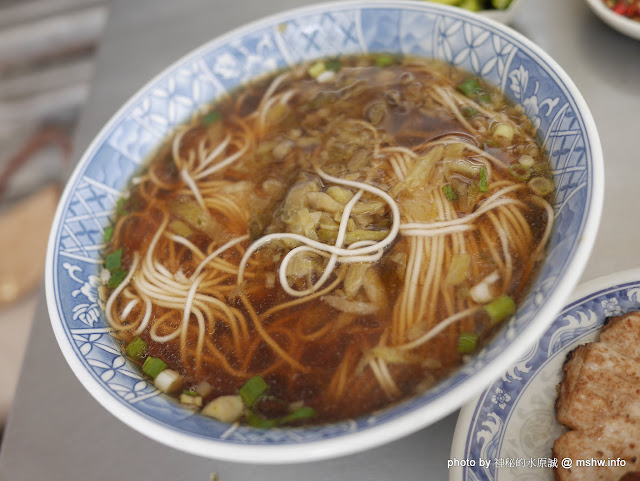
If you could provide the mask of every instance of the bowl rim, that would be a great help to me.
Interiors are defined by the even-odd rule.
[[[351,454],[391,442],[427,426],[456,410],[493,380],[500,366],[511,363],[547,328],[580,278],[593,246],[602,211],[604,188],[603,156],[599,137],[593,117],[582,95],[575,84],[557,62],[541,48],[523,35],[495,20],[454,7],[411,0],[348,0],[327,2],[285,10],[245,24],[210,40],[181,56],[139,88],[109,119],[95,135],[77,163],[62,193],[52,225],[48,243],[45,270],[45,292],[52,328],[63,355],[76,376],[93,397],[112,414],[125,424],[156,441],[185,452],[219,460],[268,464],[287,464],[322,460]],[[79,176],[104,140],[107,133],[117,125],[121,118],[154,84],[184,63],[195,58],[234,37],[247,34],[277,21],[327,11],[369,9],[374,8],[443,12],[472,20],[488,28],[500,31],[525,50],[538,63],[545,64],[566,90],[583,119],[587,144],[590,148],[593,173],[591,188],[591,207],[584,217],[583,236],[577,244],[566,272],[550,299],[540,308],[536,317],[538,321],[526,326],[515,341],[472,376],[431,402],[378,425],[354,432],[345,433],[327,440],[306,441],[297,444],[258,446],[225,443],[193,434],[179,432],[125,405],[102,386],[86,369],[75,353],[64,327],[64,318],[60,315],[54,287],[56,234],[63,218],[64,210]]]
[[[603,0],[587,0],[587,2],[595,14],[608,25],[619,32],[627,36],[640,40],[640,21],[635,21],[616,13],[605,5]]]

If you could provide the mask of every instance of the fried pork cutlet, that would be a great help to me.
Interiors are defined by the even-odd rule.
[[[610,319],[602,329],[599,341],[580,346],[572,352],[564,366],[564,378],[558,386],[559,395],[555,405],[558,422],[571,429],[556,440],[553,447],[553,455],[560,461],[566,457],[572,460],[572,468],[563,468],[561,461],[555,472],[556,479],[562,481],[634,481],[640,471],[640,311]]]

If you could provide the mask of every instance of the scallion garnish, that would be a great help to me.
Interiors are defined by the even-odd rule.
[[[466,118],[471,118],[477,116],[479,112],[472,108],[467,106],[468,107],[463,107],[461,110],[462,115]]]
[[[251,409],[247,409],[245,413],[245,419],[249,425],[257,428],[264,429],[275,427],[278,423],[276,419],[266,419]]]
[[[512,176],[517,180],[522,181],[527,181],[530,177],[531,172],[529,167],[525,165],[519,164],[513,164],[509,166],[509,171]]]
[[[221,115],[218,111],[214,110],[215,111],[210,112],[204,116],[202,120],[202,124],[207,127],[211,125],[221,119]]]
[[[117,287],[125,278],[127,274],[126,270],[122,269],[122,262],[123,250],[124,249],[120,248],[106,256],[105,261],[105,267],[111,274],[107,283],[107,287],[113,289]]]
[[[261,376],[255,376],[250,379],[240,388],[239,393],[243,401],[247,407],[252,407],[258,400],[268,389],[268,385]]]
[[[393,64],[394,63],[394,59],[391,55],[387,54],[381,54],[375,57],[375,65],[378,67],[383,68]]]
[[[516,308],[514,300],[506,294],[503,294],[498,297],[483,307],[489,315],[494,325],[500,323],[515,312]]]
[[[105,268],[112,273],[120,269],[121,269],[122,263],[123,248],[122,247],[107,255],[105,259]]]
[[[469,78],[456,86],[457,89],[463,93],[468,97],[474,97],[478,92],[482,90],[482,88],[479,82],[476,78]]]
[[[119,269],[112,272],[107,283],[107,287],[110,289],[114,289],[119,286],[121,282],[125,279],[127,275],[127,270]]]
[[[486,90],[482,86],[477,78],[469,78],[456,86],[457,89],[471,99],[476,100],[482,103],[490,103],[490,97]]]
[[[150,376],[155,379],[157,376],[159,374],[167,368],[167,364],[159,358],[153,357],[149,356],[151,357],[147,357],[142,367],[142,371],[146,374]]]
[[[453,201],[457,200],[458,196],[451,184],[447,183],[442,186],[442,190],[445,196],[448,200],[453,202]]]
[[[103,240],[106,244],[107,243],[112,239],[114,230],[113,227],[114,226],[109,226],[105,228],[103,234]]]
[[[116,204],[116,209],[117,213],[119,216],[123,216],[127,214],[128,212],[128,208],[127,210],[126,205],[128,201],[128,199],[123,197],[118,200]]]
[[[553,182],[547,178],[541,177],[535,177],[529,181],[528,184],[531,190],[536,194],[540,196],[546,196],[550,194],[554,191],[555,187]]]
[[[262,416],[256,409],[257,404],[262,397],[286,406],[284,401],[266,395],[268,389],[268,385],[261,376],[255,376],[250,379],[240,388],[239,393],[241,399],[245,406],[245,418],[248,424],[254,427],[265,429],[301,420],[308,419],[315,417],[317,413],[313,408],[306,406],[302,406],[290,413],[279,417],[268,419]]]
[[[312,65],[308,70],[309,75],[313,78],[317,78],[320,74],[326,70],[326,64],[322,61],[318,61]]]
[[[486,172],[486,168],[483,166],[481,169],[481,175],[478,186],[480,192],[487,192],[488,190],[488,182]]]
[[[457,348],[458,352],[462,354],[469,354],[474,352],[476,348],[478,339],[478,335],[476,333],[469,332],[463,333],[459,336]]]
[[[317,412],[312,408],[307,406],[303,406],[288,414],[280,417],[270,419],[266,419],[252,409],[247,409],[245,415],[246,420],[248,424],[254,427],[262,429],[266,429],[290,423],[301,420],[311,419],[317,416]]]
[[[331,59],[326,62],[326,69],[330,71],[336,72],[339,71],[342,67],[340,60],[336,59]]]
[[[146,342],[139,337],[135,337],[127,346],[126,351],[127,355],[133,359],[137,360],[141,359],[144,355],[147,348]]]
[[[286,424],[294,421],[308,419],[312,418],[317,416],[317,412],[312,408],[308,406],[302,406],[291,413],[282,417],[277,419],[278,424]]]
[[[199,396],[200,394],[198,392],[189,390],[185,390],[184,389],[183,394],[190,396]]]

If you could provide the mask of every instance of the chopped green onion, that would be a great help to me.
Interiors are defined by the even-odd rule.
[[[505,145],[511,143],[515,134],[514,128],[510,125],[506,123],[499,123],[493,127],[492,138],[499,144]]]
[[[291,423],[295,421],[309,419],[317,416],[317,412],[313,408],[306,406],[302,406],[291,413],[287,415],[271,419],[266,419],[256,412],[250,409],[246,410],[245,417],[248,424],[256,428],[267,429],[277,426]]]
[[[336,72],[340,70],[342,67],[341,61],[337,59],[333,59],[326,62],[326,69],[330,71]]]
[[[513,164],[509,167],[509,171],[513,177],[517,180],[522,181],[527,181],[530,177],[531,174],[530,169],[528,166],[520,164]]]
[[[459,338],[457,348],[459,353],[464,354],[469,354],[474,352],[476,348],[478,340],[478,335],[475,333],[468,332],[466,333],[462,333]]]
[[[106,256],[105,261],[105,268],[112,273],[120,269],[121,269],[122,263],[123,248],[122,247]]]
[[[242,399],[246,406],[250,407],[254,405],[261,396],[266,392],[268,388],[267,384],[261,376],[255,376],[250,379],[240,388],[239,393]]]
[[[476,78],[469,78],[456,86],[456,88],[470,98],[474,97],[483,90],[479,82]]]
[[[199,394],[192,391],[183,391],[179,399],[182,404],[192,407],[201,408],[203,403],[203,398]]]
[[[485,92],[478,94],[478,101],[482,103],[487,104],[491,102],[491,99],[489,94]]]
[[[550,172],[550,164],[547,162],[537,162],[530,166],[531,167],[531,171],[533,175],[538,175],[547,176]]]
[[[254,427],[261,428],[269,428],[283,424],[290,423],[299,420],[308,419],[317,416],[316,411],[312,408],[303,406],[284,416],[272,419],[266,419],[253,408],[259,399],[265,394],[268,389],[268,385],[261,376],[254,376],[245,383],[239,390],[239,394],[242,401],[247,408],[245,410],[245,418],[248,424]],[[275,401],[282,402],[276,399],[270,398]]]
[[[299,420],[309,419],[317,416],[317,412],[313,408],[306,406],[302,406],[291,413],[282,417],[277,420],[279,424],[287,424]]]
[[[486,168],[483,166],[481,169],[481,176],[479,181],[479,185],[478,185],[480,192],[487,192],[488,190],[488,182],[486,172]]]
[[[116,210],[119,216],[123,216],[127,214],[128,213],[128,209],[126,208],[126,204],[128,200],[128,199],[123,197],[118,200],[116,204]]]
[[[443,185],[442,190],[445,196],[449,201],[453,201],[457,200],[458,196],[452,185],[448,183]]]
[[[326,66],[324,62],[323,61],[319,61],[315,63],[308,69],[308,70],[309,75],[313,78],[317,78],[320,74],[326,70]]]
[[[143,372],[153,378],[155,378],[163,371],[167,368],[167,364],[159,358],[153,357],[149,356],[151,357],[147,357],[142,367]]]
[[[105,267],[111,274],[107,283],[107,287],[113,289],[117,287],[127,276],[127,271],[121,268],[122,264],[123,248],[120,248],[106,256],[105,261]]]
[[[375,61],[375,65],[378,67],[383,68],[393,64],[394,63],[394,59],[391,55],[387,54],[381,54],[376,57]]]
[[[478,111],[470,107],[463,107],[461,110],[461,112],[465,118],[471,118],[476,116],[477,114],[478,116]]]
[[[469,78],[456,86],[457,89],[471,99],[475,99],[483,103],[490,103],[490,96],[482,86],[477,78]]]
[[[550,180],[543,177],[535,177],[529,181],[528,184],[531,190],[536,194],[540,196],[546,196],[552,193],[555,188],[554,183]]]
[[[494,325],[498,324],[514,313],[516,309],[515,303],[512,298],[505,294],[504,293],[483,307],[489,315]]]
[[[107,243],[112,239],[114,230],[113,226],[109,226],[104,229],[103,237],[103,241],[106,243]]]
[[[107,283],[107,288],[114,289],[119,286],[121,282],[125,279],[127,275],[127,271],[123,269],[118,269],[112,272]]]
[[[221,119],[221,115],[218,111],[214,110],[215,111],[210,112],[204,116],[202,120],[202,124],[207,127],[211,125]]]
[[[521,164],[525,166],[530,167],[534,165],[535,161],[535,160],[531,155],[525,154],[521,155],[518,161]]]
[[[135,337],[126,347],[126,354],[133,359],[139,360],[144,356],[147,346],[144,340],[139,337]]]
[[[248,424],[254,427],[264,429],[275,427],[278,423],[276,419],[266,419],[264,418],[254,411],[249,409],[245,412],[245,417]]]

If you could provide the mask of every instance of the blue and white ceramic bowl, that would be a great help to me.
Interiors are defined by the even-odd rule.
[[[153,439],[194,454],[228,460],[256,463],[286,463],[308,461],[349,454],[388,442],[415,431],[449,414],[492,381],[545,331],[578,280],[593,245],[603,202],[603,171],[601,146],[592,117],[576,86],[552,59],[527,39],[503,25],[465,11],[429,3],[402,1],[384,2],[360,1],[325,4],[278,14],[246,26],[214,40],[181,59],[148,83],[113,116],[82,157],[63,194],[51,232],[46,269],[46,293],[53,329],[68,363],[89,392],[117,418]],[[187,411],[171,399],[160,394],[122,354],[110,336],[108,326],[96,300],[104,230],[113,220],[115,203],[128,180],[167,133],[199,107],[257,75],[313,58],[376,51],[410,54],[442,59],[484,77],[525,108],[549,152],[557,180],[556,221],[547,260],[530,294],[515,317],[489,345],[457,373],[421,395],[386,410],[345,422],[309,428],[260,430],[223,424]]]
[[[551,481],[555,480],[552,466],[563,461],[552,458],[551,450],[553,443],[565,430],[555,419],[556,386],[562,379],[562,367],[569,352],[578,346],[596,340],[604,321],[609,317],[640,310],[640,269],[634,269],[593,280],[578,287],[570,300],[542,337],[492,384],[476,398],[465,405],[459,416],[451,452],[451,462],[459,461],[450,471],[449,481]]]

